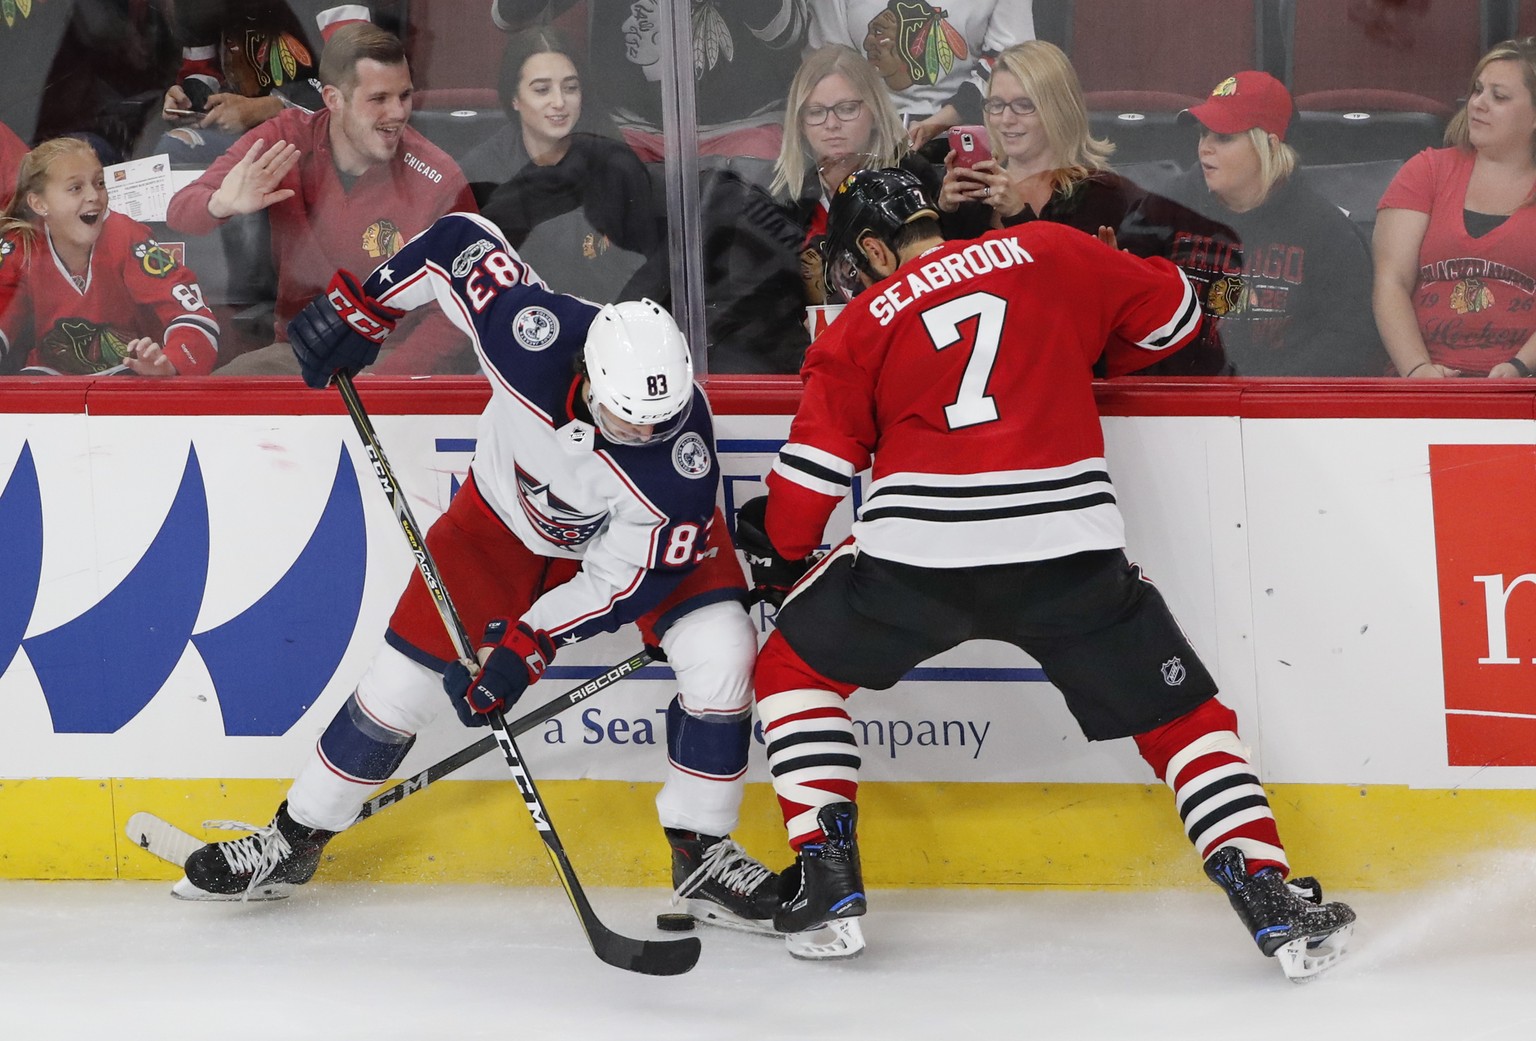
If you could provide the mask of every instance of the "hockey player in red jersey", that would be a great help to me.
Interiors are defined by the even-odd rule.
[[[0,218],[0,370],[44,374],[90,374],[127,371],[148,376],[207,374],[216,362],[219,328],[193,273],[153,239],[149,227],[109,209],[101,164],[88,144],[70,137],[45,142],[22,158],[18,178],[20,189]]]
[[[856,688],[888,689],[916,664],[970,639],[1013,643],[1038,661],[1091,741],[1133,736],[1143,757],[1171,788],[1190,840],[1265,955],[1279,955],[1288,977],[1313,976],[1341,955],[1354,914],[1344,903],[1324,903],[1313,879],[1286,881],[1289,866],[1268,801],[1215,684],[1157,591],[1125,557],[1123,524],[1107,469],[1091,380],[1096,360],[1118,375],[1151,363],[1192,341],[1200,325],[1199,305],[1184,275],[1168,261],[1139,259],[1062,225],[1038,221],[950,244],[940,238],[935,207],[917,180],[900,170],[859,171],[841,185],[831,202],[825,271],[829,291],[851,301],[805,357],[803,400],[767,481],[769,492],[743,506],[736,530],[760,588],[789,590],[755,670],[756,697],[774,784],[797,861],[782,875],[785,899],[774,921],[785,932],[862,915],[866,908],[856,834],[860,758],[846,701]],[[810,565],[832,510],[866,467],[873,473],[850,538]]]

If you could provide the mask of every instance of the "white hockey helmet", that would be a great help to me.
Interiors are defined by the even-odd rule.
[[[594,421],[607,439],[618,444],[646,443],[671,437],[686,419],[691,408],[694,384],[691,354],[686,341],[672,316],[655,302],[647,299],[604,305],[587,332],[584,354]],[[624,423],[655,428],[649,436],[639,438],[629,433],[610,430],[603,417],[603,409]]]

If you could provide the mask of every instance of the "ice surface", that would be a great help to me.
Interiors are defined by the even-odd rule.
[[[672,979],[643,977],[608,967],[593,958],[559,889],[314,883],[288,901],[246,905],[185,903],[171,899],[165,882],[0,883],[0,1039],[7,1041],[229,1041],[233,1039],[355,1041],[739,1039],[992,1039],[1188,1041],[1217,1038],[1479,1041],[1536,1038],[1536,934],[1532,864],[1509,864],[1436,893],[1344,894],[1361,914],[1351,955],[1333,972],[1307,985],[1293,985],[1251,945],[1215,887],[1172,891],[875,891],[865,926],[870,949],[858,960],[836,964],[797,963],[771,938],[700,928],[705,950],[695,971]],[[609,926],[638,937],[666,937],[652,928],[665,894],[631,889],[593,889],[590,896]]]

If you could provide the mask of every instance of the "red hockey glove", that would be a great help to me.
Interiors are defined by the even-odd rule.
[[[515,703],[527,688],[537,681],[555,656],[556,648],[546,632],[532,629],[527,623],[520,622],[513,626],[507,619],[494,619],[487,625],[478,656],[483,663],[474,675],[460,662],[450,663],[444,673],[444,687],[461,719],[468,726],[483,726],[488,724],[487,714]]]
[[[315,297],[288,325],[288,337],[306,383],[312,387],[324,388],[336,371],[355,372],[372,363],[378,355],[379,346],[405,312],[388,306],[369,296],[355,277],[347,270],[339,270],[333,278],[325,294]]]
[[[766,531],[765,523],[767,496],[759,496],[740,506],[736,521],[736,544],[745,553],[751,570],[753,585],[763,601],[777,607],[781,605],[789,590],[820,559],[816,553],[799,560],[791,560],[784,557],[775,549]]]

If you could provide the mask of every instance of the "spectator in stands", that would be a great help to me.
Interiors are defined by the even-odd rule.
[[[0,210],[5,209],[9,204],[15,190],[22,159],[28,150],[25,142],[7,125],[0,123]]]
[[[39,374],[90,374],[127,371],[156,378],[211,372],[217,355],[219,329],[193,274],[152,237],[147,226],[109,209],[102,165],[89,143],[73,138],[58,138],[43,143],[22,158],[16,194],[0,219],[0,371]]]
[[[862,50],[885,83],[912,146],[920,147],[952,125],[980,123],[982,102],[995,57],[1005,49],[1035,37],[1032,0],[949,0],[941,7],[924,0],[810,0],[809,44],[813,49],[834,43]]]
[[[297,364],[284,336],[288,320],[326,286],[338,267],[364,275],[393,255],[408,240],[445,212],[475,209],[470,189],[452,159],[408,126],[413,83],[399,38],[369,23],[342,26],[324,47],[318,71],[326,108],[313,114],[290,108],[248,132],[202,175],[172,197],[167,220],[171,228],[191,234],[207,234],[233,216],[267,209],[278,284],[274,343],[236,358],[220,372],[252,374],[297,374]],[[476,371],[476,362],[465,338],[436,309],[423,309],[409,316],[392,337],[401,343],[381,357],[374,371],[417,374]]]
[[[942,177],[935,167],[911,150],[889,96],[872,67],[857,52],[845,46],[831,45],[813,50],[801,64],[789,89],[783,143],[770,187],[797,226],[804,229],[800,255],[807,304],[825,304],[819,245],[825,236],[828,199],[842,181],[857,169],[901,166],[919,177],[930,191],[937,192]]]
[[[1373,245],[1375,258],[1374,309],[1377,326],[1398,373],[1416,379],[1454,376],[1529,377],[1536,368],[1536,37],[1502,42],[1481,58],[1474,71],[1468,100],[1446,129],[1446,148],[1425,150],[1406,162],[1380,201]]]
[[[1311,189],[1297,173],[1299,158],[1285,139],[1296,109],[1289,93],[1279,80],[1263,72],[1243,71],[1222,81],[1204,102],[1181,114],[1181,119],[1200,124],[1198,162],[1164,189],[1167,200],[1149,195],[1141,211],[1167,247],[1165,254],[1191,277],[1207,315],[1217,327],[1231,374],[1250,376],[1380,376],[1386,364],[1370,313],[1371,261],[1363,235],[1343,212]],[[1134,247],[1139,232],[1124,227],[1120,244]]]
[[[463,158],[463,167],[482,203],[480,212],[499,226],[508,241],[553,288],[601,303],[640,298],[661,299],[667,291],[669,274],[663,243],[663,224],[653,203],[651,181],[643,164],[624,143],[584,131],[582,77],[573,49],[559,32],[540,27],[515,36],[505,50],[498,90],[511,122]]]
[[[691,24],[699,154],[709,156],[748,156],[771,160],[778,154],[783,102],[796,58],[806,37],[806,0],[695,0],[678,8]],[[666,52],[659,15],[660,0],[586,0],[590,62],[589,107],[606,115],[640,157],[647,162],[663,161],[661,76]],[[546,22],[572,7],[576,0],[492,0],[494,24],[506,31],[520,31]]]
[[[974,167],[959,165],[953,152],[946,158],[946,172],[937,202],[942,212],[956,215],[945,227],[950,237],[973,237],[993,229],[1039,219],[1065,224],[1092,234],[1116,232],[1144,195],[1139,187],[1107,169],[1114,144],[1090,136],[1088,116],[1079,79],[1066,55],[1049,41],[1031,40],[1008,48],[997,58],[983,106],[993,158],[976,163]]]
[[[179,0],[174,8],[175,27],[183,45],[181,69],[162,100],[162,119],[173,128],[163,135],[152,151],[169,154],[173,161],[207,165],[247,130],[275,116],[287,106],[314,111],[324,106],[318,88],[314,40],[326,41],[341,26],[370,20],[367,5],[335,5],[329,0]]]

